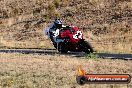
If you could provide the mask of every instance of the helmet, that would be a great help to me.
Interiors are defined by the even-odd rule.
[[[55,19],[54,23],[57,29],[58,27],[59,29],[62,28],[62,21],[59,19]]]

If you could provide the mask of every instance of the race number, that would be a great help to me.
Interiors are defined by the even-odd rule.
[[[52,33],[54,33],[54,36],[52,37],[57,37],[59,34],[59,29],[58,29]]]
[[[82,32],[81,31],[77,31],[77,33],[73,35],[74,40],[75,39],[79,39],[78,38],[82,39]]]

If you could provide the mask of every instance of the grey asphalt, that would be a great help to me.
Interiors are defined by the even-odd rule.
[[[57,51],[58,50],[52,49],[0,49],[0,53],[15,53],[30,54],[36,54],[47,55],[51,55],[62,54]],[[94,53],[100,58],[108,59],[106,58],[113,59],[119,59],[128,60],[132,60],[132,54],[118,54],[104,53]],[[69,52],[65,55],[69,55],[77,57],[82,57],[86,56],[86,54],[82,52]]]

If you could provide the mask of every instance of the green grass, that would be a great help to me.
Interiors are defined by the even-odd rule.
[[[94,53],[91,53],[86,55],[86,59],[94,59],[94,60],[98,59],[98,55]]]

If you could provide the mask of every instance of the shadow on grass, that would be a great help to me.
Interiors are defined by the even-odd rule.
[[[0,53],[15,53],[28,54],[33,54],[46,55],[58,55],[56,54],[61,55],[70,55],[76,57],[83,57],[87,54],[80,52],[75,52],[61,53],[59,52],[55,49],[44,49],[40,48],[42,49],[38,48],[25,48],[27,49],[19,48],[16,48],[12,49],[0,49]]]
[[[85,57],[88,55],[82,52],[70,52],[63,54],[65,53],[61,53],[59,52],[55,49],[50,49],[36,48],[25,48],[27,49],[20,48],[16,48],[14,49],[0,49],[0,53],[3,53],[1,52],[6,53],[17,53],[28,54],[32,54],[47,55],[58,55],[56,54],[61,55],[69,55],[75,57]],[[119,59],[128,60],[132,60],[132,54],[118,54],[104,53],[93,53],[97,55],[97,58],[112,59]]]

